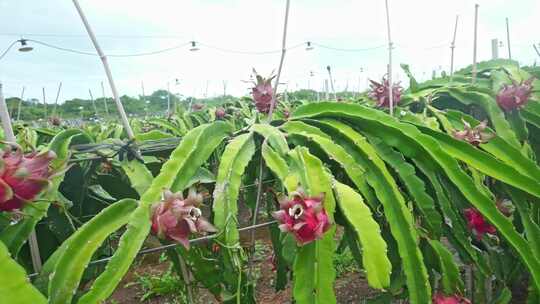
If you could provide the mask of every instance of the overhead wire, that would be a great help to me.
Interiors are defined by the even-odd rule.
[[[143,255],[162,251],[180,246],[182,245],[178,243],[172,243],[174,244],[169,244],[151,248],[140,250],[136,255]],[[255,229],[263,228],[278,223],[275,220],[267,222],[240,228],[239,227],[238,232],[249,231]],[[218,234],[213,234],[197,238],[191,239],[189,241],[190,244],[196,244],[205,241],[211,240],[216,238],[221,234],[217,233]],[[111,260],[113,256],[108,257],[92,261],[88,263],[88,266],[93,265],[105,263]],[[33,273],[28,275],[29,279],[35,277],[39,275],[39,273]]]
[[[0,60],[7,55],[7,54],[16,43],[20,41],[18,40],[14,41],[13,41],[0,56]]]
[[[386,45],[381,45],[372,47],[362,48],[356,48],[352,49],[344,48],[338,48],[325,45],[313,42],[311,42],[312,45],[320,47],[326,49],[338,51],[349,52],[358,52],[374,50],[379,49],[386,47]]]
[[[281,53],[282,50],[280,49],[265,51],[249,51],[235,50],[223,48],[206,44],[205,43],[197,42],[199,45],[204,46],[208,48],[228,53],[244,54],[251,55],[259,55],[274,54]],[[291,50],[300,47],[306,43],[304,42],[291,46],[285,50]]]

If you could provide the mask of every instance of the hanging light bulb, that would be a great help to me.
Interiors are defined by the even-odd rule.
[[[191,41],[191,46],[190,51],[198,51],[199,49],[197,46],[195,41]]]
[[[308,51],[310,51],[314,49],[314,48],[309,40],[307,43],[306,41],[306,46],[305,50]]]
[[[32,47],[27,44],[27,40],[23,38],[19,39],[21,40],[17,40],[21,43],[21,47],[18,50],[21,52],[29,52],[33,50],[33,47]]]

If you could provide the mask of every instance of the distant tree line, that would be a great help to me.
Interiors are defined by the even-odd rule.
[[[98,98],[94,99],[94,103],[89,99],[74,98],[57,105],[51,104],[44,105],[39,99],[33,99],[23,100],[21,104],[20,117],[21,120],[30,121],[49,118],[55,116],[66,119],[80,118],[88,119],[97,115],[102,118],[106,116],[105,102],[107,105],[107,109],[111,117],[117,116],[117,108],[112,98]],[[168,92],[165,90],[156,90],[151,95],[134,97],[123,95],[120,98],[127,113],[131,116],[158,115],[166,113]],[[186,109],[191,104],[201,104],[210,107],[217,107],[223,104],[239,100],[239,98],[229,95],[208,98],[180,97],[171,93],[170,96],[170,102],[171,108],[178,107]],[[326,93],[313,90],[302,89],[284,94],[281,94],[281,99],[290,101],[301,100],[311,100],[313,101],[326,99]],[[12,119],[17,119],[18,106],[21,100],[17,97],[11,97],[6,99]],[[336,92],[338,99],[351,99],[359,96],[356,92]],[[329,99],[334,99],[334,95],[329,92]]]

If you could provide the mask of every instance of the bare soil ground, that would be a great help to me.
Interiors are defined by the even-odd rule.
[[[183,303],[173,296],[161,296],[151,297],[143,301],[141,299],[144,293],[141,285],[136,283],[138,276],[147,275],[162,275],[166,273],[169,267],[169,262],[159,262],[159,254],[153,254],[142,257],[134,264],[113,295],[107,302],[111,304],[130,304],[137,303],[160,304],[172,304]],[[271,247],[266,234],[266,229],[257,231],[257,239],[262,241],[264,244],[261,257],[254,261],[254,267],[258,272],[258,277],[256,285],[256,293],[257,303],[264,304],[282,304],[291,303],[291,287],[290,285],[284,290],[276,292],[273,285],[275,277],[275,273],[272,269],[272,264],[267,260],[271,253]],[[361,300],[374,296],[377,292],[369,288],[365,279],[356,270],[343,274],[335,280],[335,290],[338,303],[361,303]],[[196,302],[203,304],[218,303],[210,293],[203,289],[198,289],[196,297]],[[249,234],[244,234],[242,237],[246,243]]]

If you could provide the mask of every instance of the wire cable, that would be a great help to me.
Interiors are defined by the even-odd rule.
[[[143,255],[162,251],[182,245],[178,243],[174,243],[157,247],[140,250],[136,255]],[[238,229],[238,232],[249,231],[253,229],[257,229],[266,227],[278,223],[274,220],[267,222],[241,228]],[[190,244],[196,244],[201,242],[210,240],[214,239],[220,235],[218,234],[213,234],[193,239],[188,240]],[[98,264],[105,263],[111,260],[112,256],[92,261],[88,263],[88,266]],[[28,275],[29,279],[35,277],[39,275],[39,273],[33,273]]]
[[[281,53],[281,49],[277,50],[263,51],[244,51],[228,49],[210,45],[204,43],[198,42],[197,42],[199,45],[204,46],[208,48],[217,50],[222,52],[240,54],[255,55],[259,55],[274,54]],[[303,42],[298,44],[297,44],[290,47],[285,50],[291,50],[300,47],[306,43]]]
[[[19,40],[15,40],[17,41],[12,42],[8,47],[0,56],[0,60],[6,56],[7,54],[16,43],[20,41]]]
[[[83,51],[67,48],[62,47],[51,44],[37,40],[31,39],[27,39],[27,41],[28,41],[45,46],[51,48],[67,52],[69,52],[84,55],[94,56],[98,56],[98,54],[96,53],[89,52]]]
[[[129,54],[107,54],[106,57],[114,57],[118,58],[123,57],[133,57],[146,56],[158,54],[167,52],[181,48],[189,45],[189,42],[167,48],[159,50],[154,51],[137,53]],[[98,56],[98,54],[96,53],[78,50],[62,47],[41,41],[32,39],[27,39],[27,41],[33,42],[44,46],[62,51],[69,52],[77,54],[92,56]]]
[[[154,51],[131,54],[116,54],[106,55],[109,57],[135,57],[152,55],[159,54],[182,48],[190,44],[190,42],[189,42],[161,50]]]
[[[383,48],[388,47],[385,45],[381,45],[373,47],[363,48],[355,49],[337,48],[321,44],[313,42],[311,42],[312,45],[320,47],[326,49],[338,51],[349,52],[360,52],[374,50]]]

